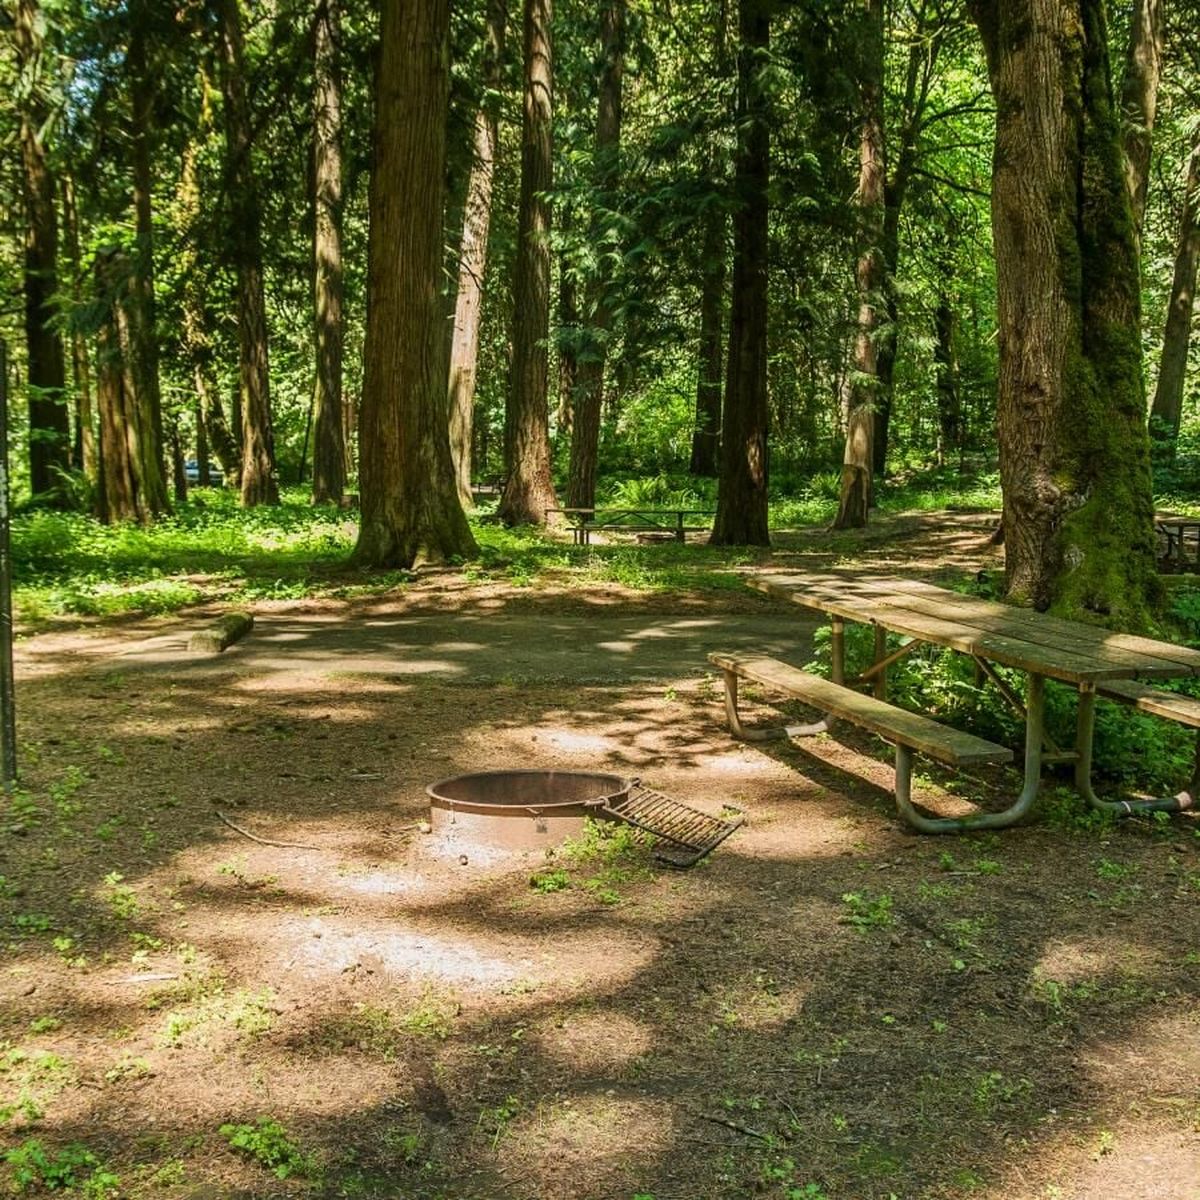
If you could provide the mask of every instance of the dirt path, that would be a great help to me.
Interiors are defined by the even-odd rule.
[[[54,633],[21,645],[22,741],[27,790],[4,816],[0,855],[0,1113],[5,1146],[83,1147],[120,1179],[121,1196],[196,1200],[282,1196],[495,1200],[694,1200],[707,1197],[862,1200],[1195,1200],[1200,1157],[1200,842],[1187,819],[1090,830],[1060,803],[1037,824],[997,836],[937,841],[904,833],[890,816],[886,754],[852,734],[801,748],[731,744],[702,655],[711,645],[758,646],[805,660],[811,621],[760,600],[489,591],[410,595],[390,602],[263,609],[253,638],[215,661],[180,658],[181,620]],[[710,811],[735,802],[749,819],[706,865],[684,874],[659,870],[639,849],[606,842],[550,860],[466,854],[417,832],[428,781],[481,766],[590,767],[637,775]],[[261,846],[221,824],[217,809],[256,835],[315,848]],[[963,782],[972,798],[1013,786],[1000,774]],[[963,802],[928,779],[922,794],[943,807]],[[227,1124],[238,1125],[258,1158],[231,1147]]]

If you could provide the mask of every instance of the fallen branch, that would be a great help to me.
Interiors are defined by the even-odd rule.
[[[217,817],[221,822],[239,834],[257,843],[268,846],[280,848],[293,848],[318,851],[323,847],[308,844],[280,841],[263,838],[251,832],[236,824],[218,810],[214,810]]]
[[[744,1135],[767,1141],[772,1140],[770,1135],[759,1131],[722,1117],[700,1113],[701,1119],[724,1127]]]

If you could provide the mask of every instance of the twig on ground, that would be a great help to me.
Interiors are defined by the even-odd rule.
[[[727,1128],[744,1135],[767,1141],[771,1140],[770,1135],[725,1118],[718,1116],[700,1113],[701,1119]]]
[[[318,851],[323,847],[308,844],[280,841],[263,838],[251,832],[236,824],[218,810],[214,810],[216,815],[221,822],[239,834],[257,843],[273,847],[284,848],[293,848]]]

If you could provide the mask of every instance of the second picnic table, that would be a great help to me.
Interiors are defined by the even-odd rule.
[[[1075,787],[1094,808],[1123,812],[1149,808],[1170,810],[1188,806],[1190,795],[1142,802],[1109,802],[1097,797],[1092,786],[1092,749],[1097,693],[1126,701],[1131,681],[1200,677],[1200,650],[1142,637],[1123,634],[951,591],[922,581],[880,576],[760,573],[749,576],[750,585],[770,595],[828,614],[832,623],[832,677],[835,683],[869,683],[878,698],[885,698],[887,668],[922,644],[942,646],[972,657],[978,669],[1025,718],[1024,787],[1015,802],[1003,812],[988,815],[991,828],[1013,824],[1028,812],[1037,796],[1044,762],[1073,762]],[[1044,725],[1044,697],[1047,678],[1075,687],[1078,693],[1075,747],[1063,750],[1048,740]],[[875,651],[873,664],[853,680],[845,679],[845,623],[849,621],[875,627]],[[1025,672],[1028,682],[1024,701],[994,668],[998,665]],[[888,652],[888,632],[910,640]]]

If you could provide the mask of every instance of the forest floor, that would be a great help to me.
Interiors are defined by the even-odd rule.
[[[803,664],[818,626],[809,616],[743,588],[733,563],[733,587],[644,589],[548,570],[531,587],[465,570],[427,573],[390,595],[255,604],[255,632],[217,659],[189,657],[184,641],[210,610],[59,625],[18,644],[22,789],[0,818],[0,1143],[10,1150],[0,1189],[67,1187],[91,1197],[403,1197],[407,1200],[889,1200],[1196,1200],[1200,1190],[1200,835],[1191,817],[1097,825],[1049,786],[1037,822],[997,834],[937,840],[907,833],[890,810],[888,761],[879,743],[851,731],[801,747],[732,743],[705,651],[755,644]],[[703,864],[687,872],[664,871],[629,837],[594,837],[552,859],[460,854],[419,829],[431,780],[503,765],[624,772],[713,813],[733,802],[748,821]],[[766,560],[778,565],[893,570],[949,581],[997,564],[985,541],[994,515],[889,516],[862,535],[786,534]],[[960,781],[964,793],[995,803],[1018,787],[1015,773],[997,770]],[[951,779],[934,772],[922,796],[944,811],[963,805]],[[260,845],[222,823],[217,813],[260,837],[301,846]]]

